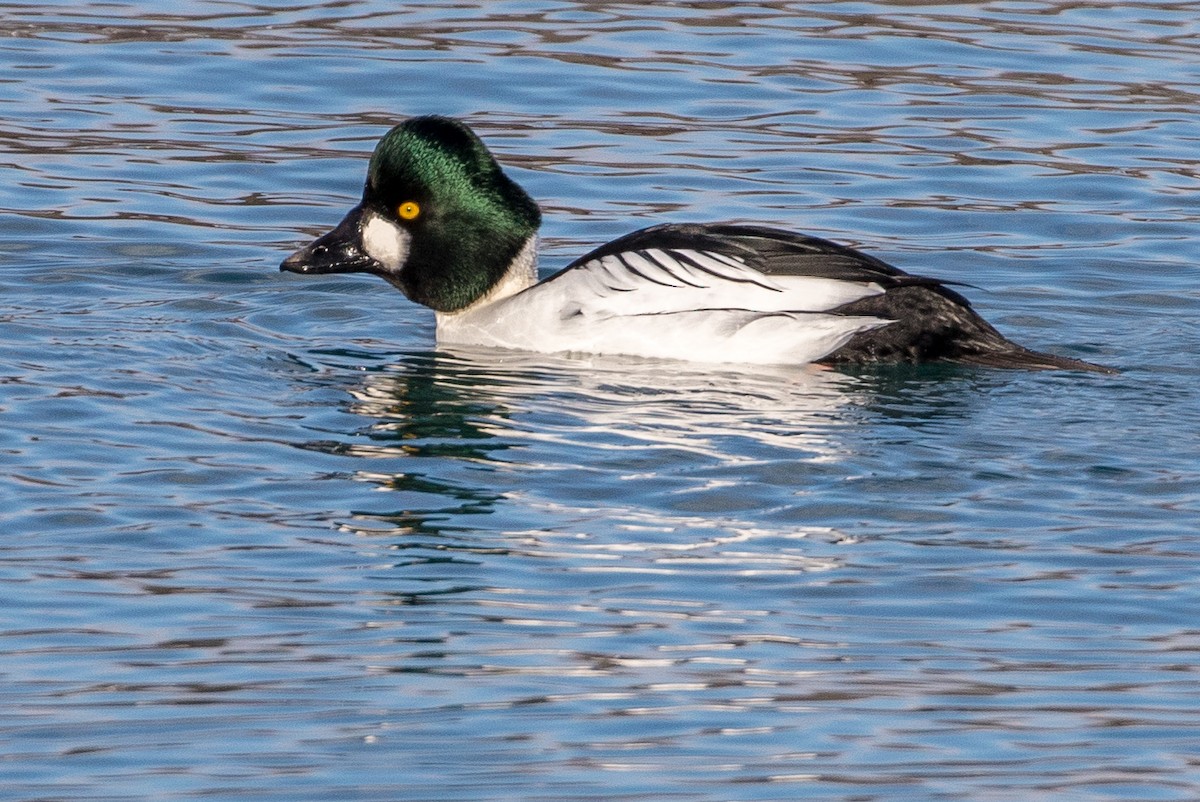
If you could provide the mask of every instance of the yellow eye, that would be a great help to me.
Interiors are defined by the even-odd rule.
[[[400,204],[397,208],[396,213],[401,219],[410,221],[416,219],[421,213],[420,207],[415,201],[407,201]]]

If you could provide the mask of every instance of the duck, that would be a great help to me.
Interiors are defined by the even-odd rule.
[[[1114,372],[1109,367],[1017,346],[984,320],[950,282],[908,273],[862,251],[824,239],[768,226],[728,223],[663,223],[635,231],[595,248],[541,281],[538,274],[538,232],[542,215],[537,202],[506,173],[486,145],[463,121],[441,116],[416,116],[395,125],[379,140],[368,162],[362,198],[335,227],[283,260],[280,270],[303,275],[362,273],[381,277],[414,302],[434,310],[437,346],[498,348],[547,353],[606,355],[727,364],[853,366],[937,362],[1001,368]]]

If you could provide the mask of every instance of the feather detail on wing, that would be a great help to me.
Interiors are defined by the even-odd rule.
[[[620,240],[583,258],[542,283],[494,303],[453,315],[438,315],[438,336],[440,342],[483,345],[552,352],[617,353],[645,357],[754,364],[802,363],[816,360],[847,343],[855,334],[890,324],[885,317],[833,313],[832,309],[885,292],[869,272],[858,280],[781,272],[765,273],[757,268],[753,251],[743,252],[734,244],[710,237],[701,243],[713,247],[675,247],[670,243],[645,242],[645,247],[619,248]]]
[[[578,263],[539,286],[539,295],[559,292],[570,315],[620,316],[665,314],[701,310],[741,310],[749,312],[822,312],[885,291],[877,284],[867,281],[849,281],[816,276],[778,274],[767,275],[749,266],[743,258],[714,251],[683,248],[650,248],[607,253]]]

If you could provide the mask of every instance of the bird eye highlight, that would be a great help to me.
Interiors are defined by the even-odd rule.
[[[421,211],[419,204],[413,201],[407,201],[400,204],[397,208],[396,212],[401,219],[410,221],[415,219],[420,215]]]

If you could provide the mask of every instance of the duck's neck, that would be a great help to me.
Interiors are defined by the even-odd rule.
[[[529,238],[501,278],[486,293],[464,308],[451,312],[435,312],[439,330],[448,325],[452,325],[472,313],[512,296],[532,286],[537,283],[537,261],[538,239],[536,234]]]

